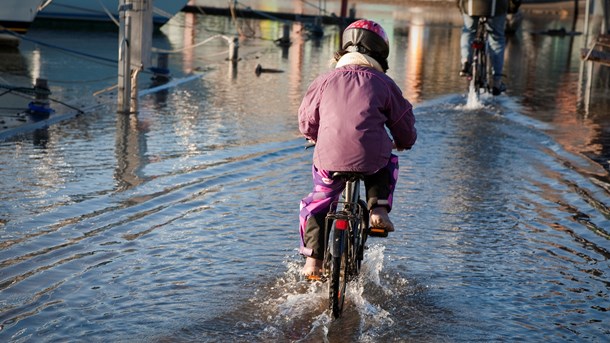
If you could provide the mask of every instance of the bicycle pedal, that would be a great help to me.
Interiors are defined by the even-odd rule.
[[[312,274],[314,275],[310,275],[304,276],[305,281],[313,283],[314,282],[319,282],[324,283],[327,279],[324,275],[318,274]]]
[[[369,236],[376,237],[386,237],[388,236],[388,232],[386,229],[382,228],[370,228]]]

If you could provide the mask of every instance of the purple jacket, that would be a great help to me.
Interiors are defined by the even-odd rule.
[[[320,76],[311,84],[300,106],[298,114],[300,131],[307,138],[316,141],[314,156],[314,163],[317,168],[329,171],[351,171],[367,173],[373,173],[387,165],[393,148],[392,137],[398,149],[408,149],[415,143],[417,136],[412,106],[402,95],[401,90],[389,76],[373,68],[355,65],[347,65]],[[391,138],[386,130],[386,125],[389,130]]]

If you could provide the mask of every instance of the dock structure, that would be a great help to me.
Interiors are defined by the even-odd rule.
[[[586,78],[586,83],[584,87],[584,104],[587,109],[591,100],[594,72],[593,74],[594,64],[598,64],[606,67],[610,67],[610,0],[599,0],[598,4],[601,5],[601,12],[602,20],[601,31],[593,38],[591,42],[589,40],[589,19],[591,12],[591,0],[586,0],[584,28],[585,36],[585,47],[581,49],[580,85],[582,85]],[[586,74],[585,78],[585,69],[587,69]]]
[[[183,12],[200,14],[205,13],[203,14],[222,16],[230,16],[234,15],[238,17],[263,20],[267,19],[276,20],[282,20],[306,22],[312,22],[318,20],[320,20],[322,24],[339,25],[352,22],[356,20],[352,12],[349,17],[332,15],[319,15],[292,13],[272,12],[250,9],[252,8],[242,8],[233,10],[229,7],[225,8],[202,6],[198,6],[187,4],[182,10]]]
[[[599,63],[610,67],[610,34],[600,34],[595,40],[592,47],[589,49],[584,47],[581,51],[581,56],[585,61],[589,61]]]

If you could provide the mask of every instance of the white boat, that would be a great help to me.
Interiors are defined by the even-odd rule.
[[[118,22],[119,18],[118,8],[121,0],[52,0],[39,12],[37,18],[43,19],[64,20],[90,21],[97,22]],[[156,26],[161,26],[167,22],[185,6],[188,0],[153,0],[153,24]]]
[[[35,19],[40,7],[47,0],[1,0],[2,4],[0,7],[0,32],[3,29],[9,30],[15,33],[24,34],[26,33],[32,22]],[[10,45],[15,46],[19,44],[19,40],[16,36],[6,33],[0,33],[0,45]]]
[[[0,6],[0,25],[9,30],[19,33],[26,33],[30,25],[35,18],[41,5],[46,1],[44,0],[2,0],[2,6]]]

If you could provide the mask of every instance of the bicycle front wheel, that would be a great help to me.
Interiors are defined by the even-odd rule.
[[[471,76],[469,86],[469,91],[474,91],[478,100],[478,98],[480,94],[480,64],[478,60],[478,57],[475,50],[475,55],[472,62],[471,71]]]
[[[485,43],[477,42],[473,52],[473,57],[471,69],[470,89],[474,91],[478,99],[479,95],[480,97],[481,89],[486,92],[487,86],[487,59],[485,47],[481,45]]]
[[[331,277],[329,287],[330,307],[334,318],[338,318],[341,316],[343,309],[348,276],[348,233],[344,230],[334,228],[333,233],[333,254],[331,264]]]

